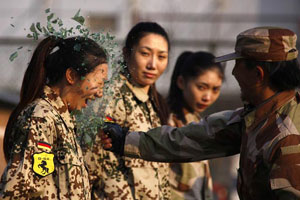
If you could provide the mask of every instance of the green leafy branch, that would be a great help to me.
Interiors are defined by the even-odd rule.
[[[80,13],[80,8],[71,19],[78,23],[75,27],[65,27],[62,19],[56,16],[49,8],[45,10],[47,20],[45,26],[40,22],[32,23],[29,29],[30,33],[27,34],[27,38],[37,41],[41,37],[45,37],[52,36],[59,37],[64,39],[73,36],[79,36],[92,39],[100,45],[105,51],[107,55],[111,74],[111,78],[105,82],[103,90],[103,97],[90,102],[88,107],[79,111],[72,113],[76,118],[76,124],[78,137],[82,144],[86,144],[91,145],[94,140],[95,135],[98,133],[99,128],[103,127],[104,123],[105,113],[106,108],[114,97],[113,92],[115,81],[120,79],[119,74],[125,67],[122,54],[114,36],[108,32],[101,31],[94,33],[92,32],[84,25],[85,19]],[[9,58],[12,62],[18,55],[18,51],[23,47],[19,47]],[[80,50],[80,45],[75,45],[74,50]],[[81,80],[86,79],[83,76]]]

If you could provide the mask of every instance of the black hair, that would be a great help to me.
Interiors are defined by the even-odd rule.
[[[170,43],[168,35],[164,28],[162,27],[158,24],[154,22],[142,22],[138,23],[131,29],[127,35],[124,48],[128,51],[128,52],[130,56],[131,50],[132,52],[133,47],[139,43],[140,39],[147,35],[151,33],[160,35],[166,39],[168,46],[168,50],[170,50]]]
[[[14,123],[21,112],[25,107],[36,99],[39,98],[42,93],[43,89],[46,84],[50,85],[54,85],[60,81],[64,76],[67,69],[72,68],[77,72],[79,76],[83,76],[91,72],[100,64],[107,62],[107,57],[105,51],[96,42],[91,39],[83,37],[75,37],[64,39],[53,36],[49,36],[41,41],[36,48],[29,64],[25,72],[21,88],[20,97],[20,101],[10,116],[9,120],[6,127],[4,139],[4,151],[6,160],[9,160],[9,152],[15,136],[11,135]]]
[[[248,68],[252,68],[258,66],[264,67],[262,68],[267,71],[269,82],[270,87],[273,91],[278,92],[297,89],[300,85],[300,67],[299,63],[297,59],[295,59],[288,61],[280,61],[274,62],[258,61],[251,60],[245,59],[245,64]]]
[[[162,27],[158,24],[154,22],[140,22],[135,25],[129,32],[126,38],[124,49],[125,57],[127,57],[131,55],[133,47],[138,44],[141,39],[147,35],[153,33],[153,34],[157,34],[163,37],[167,42],[168,46],[168,50],[170,50],[170,43],[168,35],[164,28]],[[169,112],[168,107],[164,99],[158,92],[156,89],[155,84],[152,84],[150,92],[151,94],[154,99],[155,109],[158,114],[162,124],[167,124]]]
[[[186,121],[181,109],[185,106],[185,103],[182,90],[178,87],[177,82],[178,76],[182,76],[185,81],[187,81],[192,78],[195,78],[209,70],[216,70],[220,78],[224,81],[224,67],[219,63],[215,63],[214,60],[215,56],[208,52],[203,52],[199,51],[194,53],[189,51],[184,51],[186,52],[181,53],[177,59],[173,72],[167,100],[170,108],[170,111],[174,113],[177,117],[185,123]]]

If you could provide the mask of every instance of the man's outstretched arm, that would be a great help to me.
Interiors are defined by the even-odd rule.
[[[233,155],[239,153],[241,137],[241,120],[238,114],[240,111],[223,111],[209,116],[196,123],[192,123],[184,127],[178,128],[168,126],[164,126],[153,129],[147,132],[132,132],[127,134],[124,143],[124,156],[140,158],[151,161],[170,162],[188,162],[227,156]],[[113,140],[122,140],[123,134],[118,134],[120,135],[119,139],[116,139],[115,135],[112,131],[109,135],[113,134]],[[104,144],[109,148],[109,144],[105,144],[105,138],[103,138]],[[115,144],[112,149],[116,149]]]

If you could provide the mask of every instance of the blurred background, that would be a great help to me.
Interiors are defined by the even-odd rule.
[[[236,35],[242,31],[257,26],[280,26],[288,28],[299,34],[300,30],[300,0],[294,0],[213,0],[108,0],[65,0],[61,1],[49,0],[1,0],[0,6],[0,90],[0,174],[6,165],[2,150],[3,135],[9,114],[18,102],[20,89],[24,72],[34,49],[37,43],[30,39],[26,38],[32,23],[40,22],[46,25],[46,17],[45,10],[49,8],[58,17],[62,19],[65,25],[73,26],[74,21],[70,20],[80,8],[81,15],[85,17],[85,24],[92,32],[107,31],[116,36],[116,40],[121,48],[126,35],[132,26],[140,21],[156,21],[165,28],[169,34],[171,42],[171,49],[169,67],[159,80],[156,87],[163,95],[167,94],[174,63],[178,55],[184,50],[196,51],[203,50],[212,52],[217,56],[233,52]],[[211,169],[215,184],[216,199],[237,199],[235,188],[236,176],[236,170],[238,166],[238,156],[226,158],[211,160]],[[227,109],[232,109],[242,106],[239,97],[239,88],[231,73],[235,62],[226,62],[226,79],[219,99],[205,114]],[[22,46],[18,52],[18,56],[13,62],[9,61],[9,56]]]

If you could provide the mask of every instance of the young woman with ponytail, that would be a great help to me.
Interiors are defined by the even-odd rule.
[[[172,76],[168,97],[168,103],[170,110],[169,125],[176,127],[182,127],[192,122],[197,122],[201,119],[200,114],[204,111],[216,101],[220,95],[220,91],[224,78],[224,67],[219,63],[214,63],[215,56],[208,52],[194,52],[186,51],[179,56],[176,62]],[[212,179],[209,167],[209,162],[207,160],[203,161],[182,163],[174,163],[170,164],[170,173],[171,199],[182,200],[186,199],[209,200],[213,200],[213,190]]]
[[[8,164],[2,176],[0,187],[0,199],[91,199],[90,188],[87,170],[84,165],[82,152],[76,138],[74,119],[70,112],[85,107],[88,101],[100,96],[104,81],[107,77],[107,58],[105,52],[97,43],[90,39],[81,37],[75,37],[64,39],[51,36],[41,41],[35,50],[24,76],[19,103],[11,115],[5,132],[4,145],[5,158]]]

